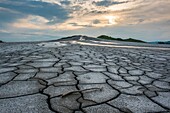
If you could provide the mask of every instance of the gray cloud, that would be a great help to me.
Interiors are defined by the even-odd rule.
[[[0,6],[1,8],[5,8],[13,11],[20,12],[17,14],[7,11],[5,12],[0,10],[0,17],[2,17],[0,21],[0,23],[6,22],[10,22],[14,21],[19,18],[29,15],[32,15],[41,16],[49,20],[54,21],[55,18],[55,22],[62,22],[67,19],[69,18],[68,15],[68,13],[64,8],[57,4],[48,3],[39,1],[35,1],[25,0],[27,1],[20,0],[16,0],[14,1],[10,0],[6,0],[4,3],[0,2]]]
[[[73,26],[74,26],[87,27],[92,27],[92,25],[80,25],[76,23],[68,23]]]
[[[108,6],[120,4],[127,3],[127,1],[125,2],[120,2],[114,1],[102,0],[104,1],[93,2],[93,4],[96,4],[98,6],[103,6],[108,7]]]
[[[93,20],[93,24],[99,24],[100,22],[100,20],[96,19],[97,20]]]
[[[61,4],[68,5],[72,2],[69,1],[60,1]]]

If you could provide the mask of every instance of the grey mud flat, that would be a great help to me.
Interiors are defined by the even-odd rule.
[[[170,113],[170,46],[153,45],[145,44],[131,43],[113,42],[80,37],[74,40],[70,39],[57,41],[47,42],[23,43],[8,43],[0,44],[0,112],[3,113]]]

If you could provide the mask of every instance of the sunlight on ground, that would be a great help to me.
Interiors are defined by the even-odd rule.
[[[68,45],[63,43],[57,42],[45,42],[47,43],[42,43],[38,44],[39,46],[48,47],[57,47],[64,46]]]
[[[170,48],[166,48],[154,47],[148,47],[134,46],[126,46],[118,45],[118,43],[116,43],[108,42],[111,44],[106,44],[105,42],[103,43],[95,43],[85,42],[75,41],[71,41],[72,44],[79,44],[83,45],[96,46],[109,47],[122,48],[132,48],[136,49],[134,48],[139,49],[151,49],[155,50],[153,49],[162,50],[170,50]],[[99,41],[94,41],[97,42]],[[114,45],[111,45],[112,44]]]

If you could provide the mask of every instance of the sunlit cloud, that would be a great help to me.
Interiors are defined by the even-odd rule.
[[[40,16],[36,16],[30,15],[27,17],[22,19],[18,19],[14,24],[13,22],[11,26],[13,27],[20,28],[35,29],[54,29],[54,26],[49,26],[45,24],[49,22],[50,21]]]
[[[148,0],[150,1],[142,0],[83,0],[23,0],[15,0],[17,1],[9,0],[0,0],[0,30],[10,31],[14,32],[19,31],[24,29],[26,33],[27,32],[33,32],[36,30],[40,32],[51,31],[55,36],[55,33],[63,34],[63,33],[67,34],[67,32],[72,33],[76,33],[82,31],[87,31],[88,29],[92,29],[97,31],[99,29],[108,29],[105,34],[112,32],[112,29],[117,29],[121,30],[127,28],[132,28],[136,30],[137,29],[143,33],[144,33],[146,29],[150,28],[152,35],[156,31],[160,32],[160,38],[164,38],[166,39],[170,37],[167,32],[170,27],[170,17],[169,13],[170,9],[170,0]],[[161,27],[164,31],[158,30]],[[127,35],[130,36],[129,30]],[[142,25],[142,31],[140,29]]]

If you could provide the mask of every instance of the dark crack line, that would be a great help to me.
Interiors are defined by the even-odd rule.
[[[8,99],[15,98],[28,96],[38,94],[40,92],[35,92],[37,93],[33,93],[21,95],[16,96],[6,97],[0,98],[1,99]]]
[[[79,106],[79,110],[83,112],[83,113],[87,113],[82,109],[82,103],[78,100],[81,98],[85,99],[84,98],[84,97],[82,92],[79,92],[81,96],[76,100],[80,105]],[[79,85],[78,87],[79,83],[79,80],[77,78],[78,76],[73,72],[72,74],[76,77],[74,77],[77,82],[76,85],[76,89],[79,90],[80,90]]]

